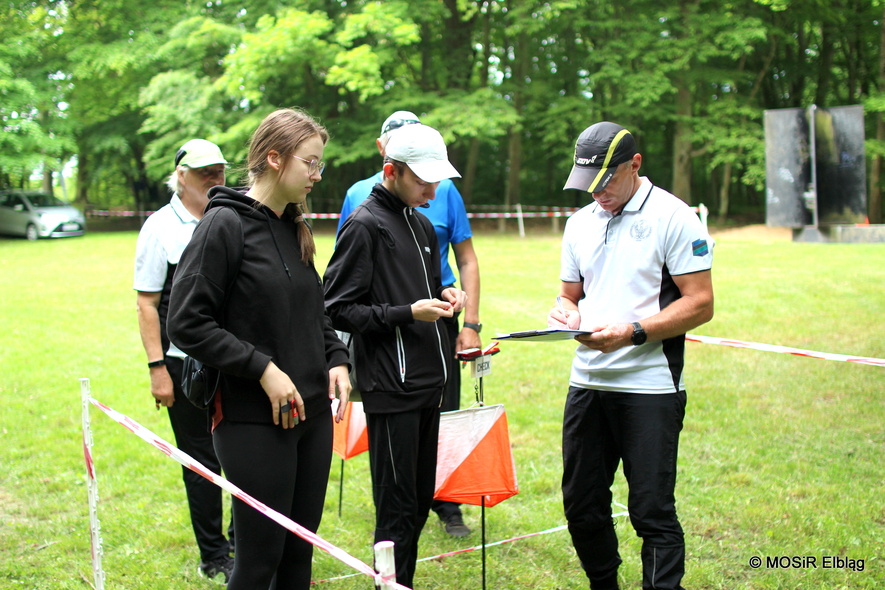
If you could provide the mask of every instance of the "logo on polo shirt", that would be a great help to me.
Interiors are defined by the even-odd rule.
[[[647,239],[652,234],[652,226],[644,219],[638,218],[630,228],[630,236],[637,242]]]

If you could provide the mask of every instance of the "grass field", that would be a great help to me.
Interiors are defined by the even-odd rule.
[[[885,586],[885,372],[884,368],[689,342],[687,371],[689,402],[681,446],[677,500],[687,540],[687,589],[877,589]],[[171,440],[167,414],[154,410],[138,332],[131,284],[134,231],[34,243],[0,239],[0,588],[78,589],[91,587],[89,526],[82,443],[79,377],[90,378],[92,396]],[[717,233],[714,270],[716,317],[693,333],[852,355],[885,358],[885,245],[792,243],[786,233]],[[217,585],[196,576],[197,554],[189,524],[178,465],[93,408],[92,422],[107,589],[206,589]],[[542,531],[564,524],[559,487],[561,414],[573,344],[504,343],[485,382],[485,402],[505,404],[521,493],[485,512],[489,542]],[[483,336],[542,325],[558,289],[559,235],[539,233],[523,239],[511,234],[483,233],[474,238],[481,265]],[[494,589],[579,589],[588,587],[564,530],[488,548],[487,587]],[[321,536],[370,564],[373,521],[366,453],[345,463],[342,514],[338,514],[341,462],[335,457]],[[476,551],[418,564],[416,588],[466,590],[482,587],[481,553]],[[450,538],[432,517],[422,537],[421,555],[431,556],[479,544],[480,508],[465,506],[465,517],[475,533],[466,539]],[[623,517],[618,526],[624,563],[620,571],[622,588],[640,588],[639,541]],[[352,573],[346,565],[318,551],[313,576],[321,581]],[[366,578],[358,576],[319,583],[316,588],[343,590],[372,587]],[[814,556],[816,566],[772,568],[767,559]],[[332,236],[318,235],[321,266],[331,253]],[[461,405],[470,405],[474,386],[466,377]],[[625,502],[626,487],[621,477],[615,484],[615,499]],[[752,557],[762,557],[762,568],[748,566]]]

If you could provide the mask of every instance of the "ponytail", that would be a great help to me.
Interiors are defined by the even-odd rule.
[[[298,238],[301,251],[301,260],[306,264],[310,265],[314,260],[316,253],[316,247],[313,235],[312,229],[299,205],[293,203],[287,206],[288,211],[297,226]]]

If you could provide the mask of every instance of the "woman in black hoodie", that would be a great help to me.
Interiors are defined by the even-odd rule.
[[[302,110],[282,109],[267,116],[251,137],[248,158],[249,187],[244,193],[221,186],[210,189],[210,204],[181,259],[174,280],[167,326],[170,337],[185,353],[221,370],[223,379],[212,410],[213,440],[220,463],[229,480],[246,492],[310,530],[316,531],[321,519],[331,461],[332,443],[331,401],[338,390],[341,402],[335,420],[342,420],[350,389],[347,349],[337,337],[324,310],[322,282],[314,266],[315,245],[301,208],[314,183],[322,179],[322,156],[329,134]],[[307,589],[310,584],[312,546],[235,497],[232,505],[236,534],[235,564],[228,590],[268,588],[276,575],[276,590]]]

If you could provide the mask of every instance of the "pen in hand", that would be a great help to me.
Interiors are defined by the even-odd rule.
[[[559,310],[563,316],[563,320],[560,322],[565,328],[570,330],[579,328],[579,325],[572,328],[571,321],[573,318],[580,323],[578,319],[580,316],[578,310],[566,310],[563,304],[562,297],[557,295],[556,302]],[[570,317],[570,314],[577,314],[572,317]]]
[[[561,296],[557,296],[556,301],[558,308],[562,314],[563,318],[563,325],[568,329],[568,313],[565,309],[563,305]]]
[[[562,299],[561,296],[557,296],[556,299],[557,304],[560,310],[567,319],[567,313],[562,303]]]

